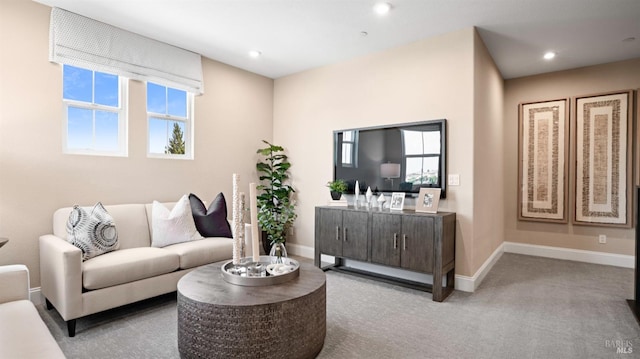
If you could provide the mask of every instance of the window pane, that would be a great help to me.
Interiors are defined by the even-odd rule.
[[[187,117],[187,95],[185,91],[175,89],[171,88],[168,88],[168,114],[174,116]]]
[[[403,135],[405,155],[410,155],[423,154],[423,140],[421,131],[414,131],[402,130]]]
[[[92,103],[92,96],[93,80],[92,71],[67,65],[64,65],[63,70],[63,99],[82,101]]]
[[[431,184],[438,184],[439,157],[433,156],[435,157],[425,157],[423,163],[423,168],[424,168],[423,172],[422,183]]]
[[[420,180],[422,173],[422,166],[423,162],[421,157],[416,158],[406,158],[406,169],[405,182],[409,182],[415,184],[421,184]]]
[[[424,153],[429,154],[440,154],[440,131],[427,131],[423,132],[424,144]]]
[[[353,140],[353,132],[355,131],[347,131],[343,132],[343,141],[350,142],[354,141]]]
[[[69,149],[88,149],[92,148],[93,130],[92,110],[69,107],[68,110],[67,144]]]
[[[118,76],[110,74],[99,72],[95,72],[95,97],[94,102],[98,104],[115,107],[119,107],[119,91]]]
[[[342,164],[345,165],[352,165],[352,144],[350,143],[343,143],[342,146]]]
[[[174,154],[185,154],[185,143],[184,139],[185,123],[180,121],[167,121],[169,129],[168,144],[165,153]]]
[[[162,86],[149,82],[147,82],[147,112],[151,112],[161,114],[166,114],[166,108],[167,110],[166,101],[166,87]]]
[[[169,133],[169,121],[157,118],[149,118],[149,152],[157,154],[163,154],[168,143]]]
[[[118,114],[113,112],[101,111],[96,111],[95,116],[95,142],[94,147],[96,150],[111,151],[118,151]]]

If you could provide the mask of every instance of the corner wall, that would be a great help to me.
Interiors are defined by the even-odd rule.
[[[540,101],[613,91],[640,88],[640,59],[625,61],[509,80],[505,81],[504,120],[504,137],[505,149],[504,154],[505,180],[505,240],[512,242],[629,255],[635,255],[634,229],[573,225],[517,221],[518,144],[518,104],[522,102]],[[569,176],[570,181],[569,206],[576,194],[572,191],[575,174],[571,170]],[[570,143],[570,163],[574,163],[575,151],[573,139]],[[598,244],[598,234],[607,234],[607,244]],[[572,122],[575,114],[575,103],[571,100],[570,109],[570,117]],[[570,207],[569,215],[570,219],[574,212]],[[638,141],[635,135],[633,141]],[[633,151],[629,150],[629,156]]]
[[[474,245],[473,250],[474,266],[474,274],[504,241],[504,170],[503,161],[504,147],[503,132],[504,82],[498,69],[479,35],[475,31],[474,40],[474,115],[474,181],[473,186],[474,202]]]
[[[108,204],[131,203],[149,203],[153,201],[176,201],[181,195],[193,192],[209,202],[219,192],[223,192],[228,202],[232,197],[232,173],[240,173],[242,186],[248,190],[248,183],[257,180],[255,168],[257,157],[255,152],[262,144],[261,139],[272,140],[273,80],[211,60],[203,58],[205,94],[195,98],[195,160],[150,159],[146,157],[147,136],[145,86],[143,82],[129,81],[129,156],[124,158],[62,154],[62,67],[48,62],[49,7],[31,1],[19,0],[1,0],[0,5],[0,138],[0,236],[10,238],[10,242],[0,250],[0,265],[20,263],[29,266],[32,287],[40,287],[38,237],[52,231],[52,216],[55,209],[75,204],[92,205],[98,201]]]

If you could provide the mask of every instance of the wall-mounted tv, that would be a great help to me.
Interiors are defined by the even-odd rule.
[[[338,130],[334,132],[334,180],[341,179],[348,183],[347,194],[353,194],[357,180],[362,194],[369,186],[373,191],[388,193],[392,192],[419,193],[420,188],[442,188],[441,198],[446,198],[446,119],[397,124],[383,126]]]

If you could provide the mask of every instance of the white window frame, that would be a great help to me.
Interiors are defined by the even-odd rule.
[[[147,111],[147,157],[151,158],[168,159],[175,159],[194,160],[194,146],[193,142],[194,134],[194,94],[186,90],[186,117],[165,114],[161,114]],[[185,144],[185,154],[151,153],[150,120],[153,118],[169,121],[181,122],[185,124],[185,129],[183,133]],[[165,87],[185,91],[165,84],[151,81],[155,84]],[[148,96],[147,89],[147,82],[145,82],[145,95]],[[145,109],[147,106],[147,99],[145,96]],[[164,96],[169,96],[166,91]]]
[[[91,71],[93,76],[92,103],[75,100],[64,99],[64,95],[62,96],[63,106],[63,115],[62,142],[63,153],[70,154],[104,156],[124,157],[128,157],[128,119],[127,115],[128,95],[128,79],[118,75],[118,86],[119,104],[118,108],[94,103],[95,89],[95,74],[96,70],[80,67],[86,70]],[[115,151],[110,151],[98,150],[94,148],[78,149],[68,147],[68,113],[69,107],[91,110],[93,114],[94,121],[93,126],[93,139],[95,142],[95,111],[101,111],[110,112],[118,114],[118,149]],[[61,65],[61,76],[64,83],[64,65]],[[107,73],[109,72],[97,71]]]

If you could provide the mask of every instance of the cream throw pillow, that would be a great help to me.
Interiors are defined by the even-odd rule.
[[[152,247],[163,247],[174,244],[195,240],[202,239],[195,226],[188,197],[185,194],[175,205],[171,211],[161,203],[154,201],[152,207]]]

